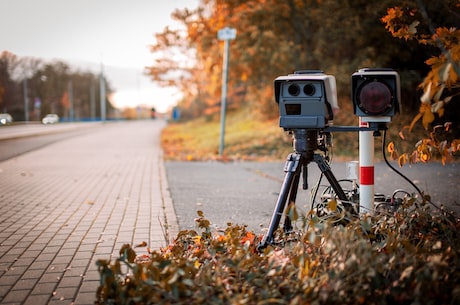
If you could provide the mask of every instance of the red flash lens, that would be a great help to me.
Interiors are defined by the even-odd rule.
[[[362,86],[358,96],[359,100],[359,108],[366,113],[373,115],[374,114],[383,114],[391,107],[392,103],[392,97],[390,89],[384,83],[376,81],[373,81],[366,83]]]

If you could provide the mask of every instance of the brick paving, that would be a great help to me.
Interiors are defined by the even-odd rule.
[[[178,226],[171,199],[168,191],[162,154],[159,143],[160,131],[165,123],[161,121],[126,122],[106,123],[94,128],[90,133],[55,143],[40,149],[0,163],[0,304],[93,304],[99,281],[96,260],[118,257],[118,252],[123,244],[128,243],[135,245],[145,241],[150,248],[156,249],[167,244],[168,240],[177,234]],[[146,253],[146,247],[135,248],[138,253]]]

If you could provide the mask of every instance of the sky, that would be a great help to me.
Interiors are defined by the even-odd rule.
[[[180,97],[180,93],[171,88],[160,88],[142,73],[145,67],[153,64],[152,55],[149,50],[149,45],[155,44],[154,33],[162,32],[166,26],[176,27],[180,26],[171,17],[171,13],[177,8],[196,8],[199,0],[51,0],[0,0],[2,15],[0,19],[0,51],[8,51],[20,57],[30,56],[40,58],[45,61],[62,60],[75,69],[99,73],[102,66],[106,77],[116,92],[111,99],[114,105],[119,108],[143,105],[154,106],[158,111],[163,112],[176,103]]]

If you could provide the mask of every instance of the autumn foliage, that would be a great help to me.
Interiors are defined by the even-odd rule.
[[[330,0],[320,1],[274,0],[221,0],[215,1],[201,0],[196,8],[176,10],[172,16],[182,26],[178,29],[166,28],[161,33],[157,33],[151,47],[155,59],[145,72],[155,81],[166,86],[176,86],[183,94],[183,99],[179,104],[185,117],[201,116],[219,105],[221,91],[223,42],[218,40],[217,32],[227,26],[237,30],[237,36],[230,44],[228,103],[230,107],[249,107],[252,112],[264,114],[268,118],[277,117],[277,111],[273,97],[273,81],[277,76],[305,69],[319,69],[336,76],[340,102],[349,103],[351,74],[362,67],[389,67],[405,70],[417,59],[420,50],[419,45],[403,46],[386,31],[379,18],[383,16],[392,1],[387,0],[378,2],[364,0],[342,1]],[[416,76],[404,79],[404,86],[418,82],[420,78]]]
[[[397,154],[392,143],[387,149],[393,157],[398,159],[400,165],[407,163],[426,162],[436,155],[440,157],[443,163],[452,159],[460,150],[460,137],[458,116],[460,108],[459,94],[460,80],[460,29],[455,27],[446,20],[446,25],[435,28],[424,6],[418,5],[403,7],[396,6],[387,10],[387,15],[382,18],[387,30],[395,37],[407,40],[414,40],[424,45],[429,45],[439,50],[438,55],[433,56],[424,62],[431,68],[419,86],[423,93],[420,98],[420,105],[418,114],[416,114],[411,123],[403,128],[400,133],[401,138],[405,139],[405,133],[412,131],[416,123],[420,121],[427,132],[428,137],[424,138],[417,142],[415,151],[409,153]],[[451,9],[460,8],[460,3],[459,0]],[[446,7],[449,7],[449,2],[445,1]]]
[[[97,292],[97,304],[415,304],[458,304],[460,299],[460,241],[458,233],[460,222],[447,213],[433,213],[426,207],[416,208],[409,200],[397,213],[357,219],[345,227],[319,221],[312,216],[302,232],[287,236],[279,232],[279,246],[270,246],[259,254],[257,247],[261,237],[242,226],[231,224],[219,231],[211,229],[211,222],[198,210],[197,229],[181,231],[172,243],[161,249],[146,255],[137,256],[133,247],[126,245],[120,250],[120,256],[113,261],[105,260],[98,261],[101,283]]]

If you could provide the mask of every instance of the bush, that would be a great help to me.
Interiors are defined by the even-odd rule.
[[[460,304],[460,240],[457,231],[460,225],[459,219],[445,212],[432,213],[428,207],[416,207],[409,205],[392,214],[388,213],[373,217],[364,217],[352,221],[347,226],[335,225],[331,223],[315,221],[316,217],[306,218],[306,225],[302,232],[286,236],[280,231],[276,233],[284,246],[268,246],[261,254],[256,248],[262,236],[257,236],[242,226],[229,224],[224,231],[212,231],[210,223],[199,210],[196,221],[199,231],[191,230],[181,231],[171,245],[145,256],[137,256],[130,245],[125,245],[120,251],[120,257],[113,262],[102,260],[98,261],[101,283],[97,291],[97,304]]]

